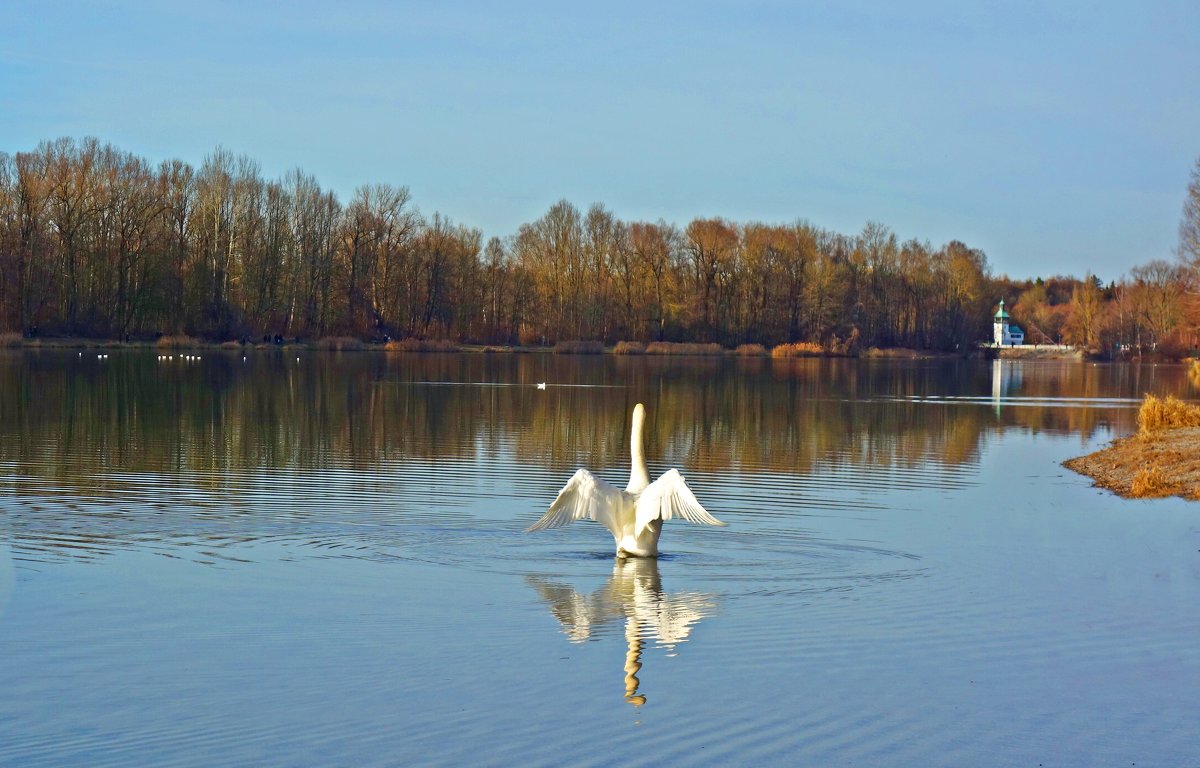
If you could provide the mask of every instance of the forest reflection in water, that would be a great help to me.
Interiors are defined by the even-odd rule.
[[[615,465],[625,458],[629,408],[638,401],[648,404],[647,455],[691,469],[806,472],[818,464],[900,467],[928,460],[951,466],[974,460],[987,431],[1012,426],[1091,437],[1097,430],[1131,431],[1134,403],[1146,391],[1177,393],[1189,385],[1181,367],[963,361],[790,360],[451,354],[433,355],[366,353],[291,355],[269,352],[210,354],[197,363],[163,362],[145,353],[114,354],[107,362],[49,351],[0,354],[0,459],[16,474],[52,474],[64,483],[99,470],[182,472],[220,484],[223,470],[249,468],[366,468],[405,458],[464,458],[506,450],[521,462],[548,467]],[[537,381],[548,381],[549,391],[536,390]]]
[[[1,522],[24,558],[90,558],[125,549],[184,550],[202,563],[245,558],[244,542],[278,541],[361,557],[427,557],[483,561],[522,556],[511,549],[455,544],[485,517],[519,530],[536,520],[573,469],[584,466],[623,486],[628,467],[629,413],[636,401],[647,404],[646,453],[652,475],[678,466],[710,512],[773,526],[800,515],[881,509],[881,489],[958,488],[971,483],[988,435],[1011,428],[1079,436],[1080,442],[1134,429],[1135,404],[1143,391],[1180,393],[1190,388],[1183,367],[931,360],[798,360],[529,355],[346,353],[218,352],[193,362],[165,361],[150,352],[117,352],[106,360],[67,351],[0,352],[0,499]],[[664,535],[669,544],[707,534],[675,526]],[[772,567],[792,573],[798,562],[781,555]],[[552,546],[560,537],[548,536],[530,546]]]

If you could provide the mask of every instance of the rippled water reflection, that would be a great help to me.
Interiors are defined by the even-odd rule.
[[[617,623],[628,647],[624,667],[626,701],[638,707],[646,703],[645,692],[639,692],[638,671],[642,669],[641,657],[646,642],[668,650],[673,656],[676,647],[687,639],[696,623],[716,612],[719,599],[715,594],[688,592],[667,593],[663,591],[658,559],[615,559],[611,576],[602,586],[587,595],[570,586],[539,575],[526,575],[526,582],[537,591],[572,642],[580,643],[609,634]]]
[[[402,764],[765,764],[1000,765],[1186,764],[1200,749],[1192,724],[1200,710],[1200,523],[1185,501],[1120,502],[1057,464],[1131,428],[1143,392],[1193,394],[1182,367],[940,361],[799,361],[460,355],[215,353],[189,364],[126,351],[104,360],[58,352],[0,352],[0,682],[0,765]],[[613,561],[609,534],[594,524],[523,535],[578,465],[623,486],[628,470],[628,413],[636,401],[648,405],[646,452],[652,475],[675,465],[727,530],[667,523],[660,561]]]

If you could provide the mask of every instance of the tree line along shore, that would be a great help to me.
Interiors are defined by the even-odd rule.
[[[809,343],[782,344],[769,348],[759,344],[742,344],[735,348],[727,348],[715,343],[655,342],[648,343],[624,341],[608,346],[598,341],[563,341],[550,346],[460,343],[444,339],[387,339],[368,341],[353,337],[326,337],[310,340],[277,336],[219,342],[184,335],[162,336],[150,339],[106,339],[100,338],[23,336],[14,332],[0,333],[0,348],[41,350],[70,349],[155,349],[161,352],[208,350],[240,351],[281,349],[338,352],[357,352],[372,351],[438,353],[462,352],[475,353],[545,353],[579,355],[662,356],[718,356],[788,358],[846,357],[893,358],[918,358],[958,356],[954,353],[902,348],[859,348],[853,338],[836,346],[825,347]]]
[[[1106,355],[1147,351],[1166,357],[1183,357],[1197,346],[1200,245],[1200,162],[1185,195],[1178,260],[1153,260],[1106,284],[1093,275],[1016,280],[992,274],[985,253],[962,242],[901,241],[886,225],[870,221],[857,234],[838,233],[801,219],[781,224],[698,217],[682,226],[662,221],[624,221],[599,202],[582,211],[564,199],[506,237],[490,237],[441,213],[422,214],[403,185],[361,185],[345,203],[302,170],[265,180],[255,160],[217,148],[197,168],[178,159],[155,163],[95,139],[60,138],[14,154],[0,153],[0,331],[9,346],[54,338],[141,341],[188,338],[207,343],[260,343],[299,339],[328,348],[353,348],[358,344],[496,348],[556,347],[563,352],[602,349],[653,354],[652,344],[710,345],[755,355],[857,354],[864,350],[896,348],[964,354],[991,336],[992,313],[1003,298],[1030,343],[1066,343]]]

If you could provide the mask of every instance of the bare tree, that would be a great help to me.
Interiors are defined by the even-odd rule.
[[[585,275],[588,297],[580,317],[577,336],[588,338],[606,338],[609,333],[611,289],[611,276],[620,243],[622,226],[613,214],[597,202],[590,207],[583,221],[582,242]]]
[[[12,157],[0,151],[0,332],[20,328],[20,312],[21,294],[19,282],[19,242],[17,238],[19,215],[16,168]]]
[[[1088,273],[1076,289],[1072,297],[1066,329],[1067,340],[1072,343],[1089,348],[1094,348],[1098,346],[1103,328],[1103,302],[1098,281],[1092,274]]]
[[[1179,229],[1179,243],[1178,252],[1181,259],[1195,270],[1200,270],[1200,158],[1197,158],[1195,165],[1192,170],[1183,208],[1183,214]]]
[[[420,226],[420,215],[412,208],[409,188],[382,184],[359,186],[347,210],[344,236],[347,264],[347,308],[352,328],[370,327],[374,334],[392,333],[403,314],[395,301],[399,294],[399,280],[404,271],[412,240]]]
[[[661,220],[656,223],[634,223],[630,229],[630,247],[635,258],[641,265],[650,282],[651,305],[647,319],[654,323],[653,335],[655,339],[662,341],[668,322],[672,320],[677,309],[677,303],[673,299],[678,280],[674,267],[682,238],[678,230]]]
[[[694,219],[685,230],[685,247],[691,263],[694,293],[693,304],[697,310],[701,334],[707,341],[715,340],[719,335],[719,315],[722,304],[729,297],[721,291],[724,281],[733,268],[740,240],[738,230],[733,224],[722,219]]]
[[[1181,320],[1186,281],[1183,267],[1161,260],[1153,260],[1147,264],[1136,267],[1131,270],[1135,300],[1134,305],[1141,326],[1148,330],[1154,342],[1159,341],[1178,326]]]

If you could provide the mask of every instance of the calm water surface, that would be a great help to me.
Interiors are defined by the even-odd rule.
[[[157,361],[155,353],[0,352],[0,765],[677,765],[1200,766],[1200,506],[1180,501],[1122,502],[1058,465],[1133,429],[1136,404],[1145,391],[1195,397],[1182,367],[1047,363],[732,360],[455,355],[208,353],[200,361]],[[574,469],[585,465],[622,487],[628,472],[629,411],[644,401],[651,475],[678,466],[724,530],[668,522],[659,561],[615,561],[611,536],[595,523],[524,535]]]

